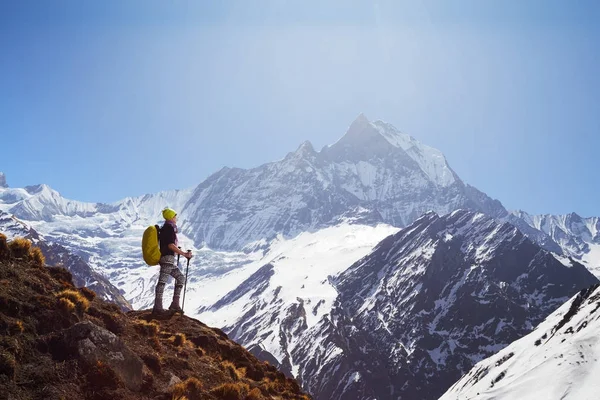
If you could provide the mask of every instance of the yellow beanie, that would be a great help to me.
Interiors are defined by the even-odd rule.
[[[177,214],[175,211],[169,208],[165,208],[162,213],[163,216],[165,220],[170,220],[174,218]]]

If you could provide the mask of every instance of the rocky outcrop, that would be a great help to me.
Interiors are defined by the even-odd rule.
[[[81,361],[84,366],[88,368],[92,368],[100,362],[105,364],[115,372],[116,374],[130,390],[137,391],[141,390],[143,375],[143,362],[140,357],[127,347],[123,341],[116,335],[106,329],[87,321],[75,324],[63,333],[61,338],[64,348],[68,349],[73,357]]]

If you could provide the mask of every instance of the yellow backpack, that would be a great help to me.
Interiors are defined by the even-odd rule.
[[[144,231],[142,242],[142,249],[144,261],[151,266],[158,265],[161,257],[160,247],[159,243],[160,239],[160,228],[157,224],[149,227]]]

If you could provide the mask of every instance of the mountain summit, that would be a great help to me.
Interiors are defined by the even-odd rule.
[[[352,123],[343,137],[334,144],[323,149],[323,154],[332,161],[337,162],[359,162],[361,161],[368,162],[374,159],[383,159],[389,157],[403,158],[410,169],[410,163],[414,162],[407,154],[395,147],[381,135],[376,126],[371,123],[362,113],[358,118]],[[391,152],[398,153],[392,156]]]
[[[0,172],[0,187],[5,188],[9,187],[8,186],[6,182],[6,177],[4,173],[2,172]]]
[[[290,237],[307,230],[319,229],[333,225],[350,210],[370,211],[374,215],[380,215],[380,221],[399,227],[405,227],[429,209],[444,215],[461,207],[503,216],[508,214],[501,204],[463,183],[453,171],[440,151],[423,144],[386,123],[379,121],[371,122],[362,113],[355,120],[341,139],[317,152],[307,143],[280,161],[263,165],[249,170],[235,169],[224,169],[214,174],[194,190],[182,213],[186,217],[182,229],[198,245],[205,244],[214,249],[237,250],[252,242],[273,239],[278,234]]]

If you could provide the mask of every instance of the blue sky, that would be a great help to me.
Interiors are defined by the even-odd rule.
[[[574,211],[584,216],[600,215],[600,10],[596,1],[426,1],[195,1],[53,1],[0,1],[0,133],[2,146],[0,168],[13,188],[45,182],[72,200],[112,202],[129,196],[194,186],[223,166],[251,167],[281,158],[307,139],[318,149],[337,140],[360,111],[372,119],[382,119],[445,153],[451,166],[463,180],[503,202],[506,207],[536,213],[565,213]],[[167,159],[168,168],[154,167]]]

